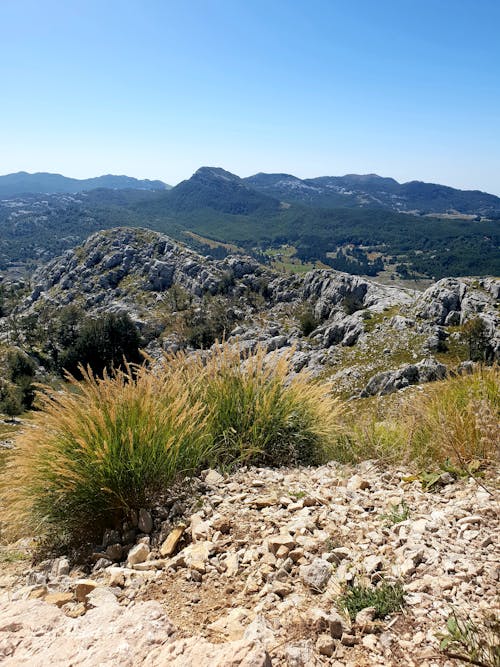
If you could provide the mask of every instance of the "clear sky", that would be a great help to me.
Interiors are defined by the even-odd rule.
[[[500,0],[165,0],[0,0],[0,173],[19,171],[53,171],[80,178],[109,173],[122,173],[143,178],[159,178],[174,185],[203,165],[220,166],[244,177],[259,171],[292,173],[300,177],[373,172],[403,181],[417,179],[500,193]]]

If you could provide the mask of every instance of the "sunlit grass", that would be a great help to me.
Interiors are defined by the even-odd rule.
[[[226,344],[203,356],[190,356],[184,353],[168,356],[161,362],[132,368],[101,379],[86,371],[81,382],[71,377],[61,390],[43,386],[38,397],[38,409],[17,440],[1,477],[1,504],[5,509],[2,517],[13,537],[25,534],[62,533],[79,540],[91,533],[97,534],[104,526],[117,526],[133,510],[150,506],[166,497],[176,482],[208,465],[229,468],[244,464],[279,465],[319,463],[331,457],[341,406],[331,395],[328,386],[313,383],[307,375],[290,376],[290,354],[266,356],[263,350],[242,358],[239,352]]]

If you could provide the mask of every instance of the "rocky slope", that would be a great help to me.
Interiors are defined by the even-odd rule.
[[[327,665],[338,667],[388,666],[451,667],[457,663],[440,654],[438,637],[452,609],[476,619],[499,611],[497,592],[500,578],[498,541],[499,521],[498,491],[492,478],[456,480],[446,472],[429,493],[406,471],[368,461],[354,468],[334,463],[315,469],[243,469],[227,478],[211,470],[192,482],[191,492],[150,513],[143,511],[121,530],[108,531],[86,569],[72,567],[65,556],[45,561],[32,568],[21,562],[3,569],[0,579],[0,661],[7,667],[29,664],[44,665],[176,665],[184,667],[273,666],[308,667]],[[338,597],[350,586],[364,584],[375,586],[381,582],[403,584],[404,604],[378,619],[373,608],[365,608],[349,617]]]
[[[438,379],[468,357],[467,346],[460,334],[460,326],[475,317],[480,317],[484,328],[484,353],[493,359],[500,356],[499,311],[500,280],[490,278],[442,279],[422,293],[402,288],[384,286],[360,277],[329,270],[311,271],[303,276],[278,274],[241,255],[218,260],[202,256],[165,236],[152,231],[121,228],[95,234],[81,246],[48,263],[34,274],[32,291],[18,310],[19,316],[76,303],[89,312],[127,311],[141,327],[153,328],[155,338],[149,349],[175,349],[187,343],[173,324],[183,309],[184,325],[201,313],[218,308],[224,310],[225,336],[231,342],[249,351],[261,343],[270,351],[293,346],[295,370],[306,368],[313,374],[331,378],[339,392],[351,395],[385,393],[419,382]],[[310,320],[308,330],[304,326],[304,315]]]

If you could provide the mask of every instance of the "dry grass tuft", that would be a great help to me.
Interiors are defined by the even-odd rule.
[[[40,533],[49,526],[71,532],[85,532],[85,528],[118,522],[131,509],[149,505],[154,498],[181,474],[193,471],[206,457],[208,443],[204,427],[206,420],[202,406],[192,401],[188,391],[174,374],[167,376],[149,373],[143,367],[135,374],[129,369],[100,379],[83,370],[84,378],[81,383],[69,376],[67,387],[60,392],[43,386],[38,397],[39,411],[34,413],[30,424],[16,441],[16,448],[8,462],[2,476],[3,503],[8,509],[5,518],[15,534],[17,526]]]
[[[338,459],[346,461],[358,461],[374,458],[390,464],[399,462],[414,463],[425,468],[434,465],[452,465],[466,470],[468,464],[472,462],[484,464],[498,460],[500,441],[500,371],[498,366],[490,367],[478,366],[472,374],[453,377],[412,390],[406,393],[387,397],[376,397],[352,402],[344,418],[345,435],[339,440]]]
[[[181,369],[194,399],[205,405],[211,442],[211,464],[218,466],[231,466],[250,463],[258,465],[272,465],[315,464],[331,458],[331,449],[339,431],[339,417],[343,408],[338,400],[332,397],[329,385],[313,383],[307,373],[291,374],[291,362],[293,350],[268,356],[263,349],[258,349],[254,354],[242,353],[235,347],[220,345],[203,357],[189,358],[183,353],[166,357],[164,367],[168,369]]]
[[[458,466],[463,466],[475,461],[487,463],[498,460],[500,442],[500,368],[496,367],[479,367],[470,375],[458,376],[430,385],[423,394],[415,399],[407,408],[408,417],[413,420],[413,436],[411,442],[411,458],[421,463],[432,461],[439,463],[449,462]]]
[[[39,410],[19,438],[0,480],[2,495],[1,504],[8,509],[2,518],[9,524],[12,538],[16,533],[64,533],[75,541],[108,526],[118,526],[131,510],[150,506],[167,493],[175,481],[194,472],[202,466],[229,467],[247,463],[273,465],[320,462],[328,458],[341,408],[339,402],[331,397],[328,387],[315,384],[305,375],[290,376],[290,353],[266,358],[263,349],[242,358],[237,350],[223,345],[203,358],[182,353],[165,357],[163,363],[131,368],[100,379],[82,369],[83,379],[81,383],[69,376],[67,385],[61,392],[42,386],[38,398]]]

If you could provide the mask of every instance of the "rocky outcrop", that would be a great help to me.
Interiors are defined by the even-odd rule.
[[[223,291],[228,279],[228,272],[232,271],[243,279],[247,270],[253,274],[261,270],[252,259],[241,258],[218,262],[210,261],[163,235],[145,230],[118,228],[110,231],[94,234],[79,248],[66,252],[63,257],[50,262],[35,273],[33,279],[35,286],[28,302],[34,303],[42,297],[58,299],[67,304],[83,293],[86,308],[102,307],[123,296],[128,297],[132,290],[162,292],[168,289],[175,283],[196,299],[207,293],[214,294],[219,291]],[[122,284],[127,278],[133,281],[133,285]]]
[[[417,301],[415,306],[416,314],[424,320],[428,320],[437,325],[456,326],[464,323],[477,316],[483,320],[486,330],[493,357],[497,359],[500,355],[500,317],[498,311],[500,295],[500,281],[492,278],[464,278],[460,279],[446,278],[439,281],[427,289]]]
[[[84,615],[74,618],[68,617],[54,604],[38,600],[24,600],[0,604],[0,662],[6,667],[15,667],[29,665],[63,667],[89,667],[97,665],[107,667],[144,665],[144,667],[162,667],[166,665],[181,667],[270,667],[271,663],[267,651],[257,642],[244,640],[214,645],[200,636],[174,641],[175,630],[159,603],[151,601],[138,603],[128,608],[108,601],[91,609]]]
[[[225,338],[246,353],[262,346],[269,352],[294,348],[293,365],[295,372],[305,368],[314,376],[329,374],[341,394],[358,395],[360,391],[386,393],[415,383],[428,381],[442,376],[441,370],[433,374],[417,365],[431,354],[446,354],[450,349],[449,366],[467,359],[467,347],[456,328],[477,316],[483,321],[489,359],[500,359],[500,318],[497,306],[500,292],[500,281],[490,278],[442,279],[422,293],[330,270],[315,270],[302,275],[289,275],[273,272],[250,257],[236,255],[217,260],[202,256],[161,234],[149,230],[120,228],[94,234],[82,245],[38,270],[34,276],[32,293],[18,309],[18,315],[35,314],[46,305],[55,309],[74,302],[92,313],[126,311],[138,325],[155,336],[147,350],[153,356],[161,354],[161,349],[174,351],[187,344],[175,327],[168,329],[168,319],[178,308],[177,301],[185,301],[192,312],[187,319],[201,321],[211,299],[224,311],[230,324],[224,323]],[[299,312],[309,309],[313,330],[302,328]],[[357,355],[348,355],[352,347]]]
[[[326,320],[341,308],[344,313],[350,314],[365,309],[371,309],[375,312],[379,312],[391,306],[409,304],[413,302],[416,293],[412,290],[384,286],[360,277],[334,271],[318,270],[307,273],[304,278],[302,290],[302,298],[306,301],[313,301],[315,305],[315,315],[322,320]]]
[[[406,365],[394,371],[388,371],[380,373],[371,378],[366,386],[361,392],[360,397],[366,397],[376,395],[384,395],[389,394],[412,385],[436,381],[446,378],[447,373],[447,369],[445,365],[438,362],[431,356],[418,363]]]

